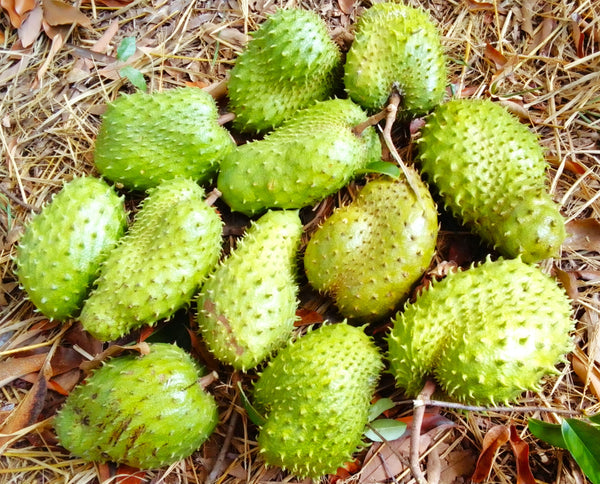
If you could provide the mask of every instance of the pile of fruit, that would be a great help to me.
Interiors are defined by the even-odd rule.
[[[228,108],[235,116],[231,129],[255,138],[238,146],[218,120],[218,108],[210,94],[195,88],[179,88],[158,93],[121,95],[107,109],[95,144],[95,165],[101,177],[85,176],[69,181],[27,228],[18,246],[16,264],[19,281],[38,310],[56,320],[76,319],[97,339],[109,342],[173,316],[179,309],[191,306],[202,341],[220,362],[242,372],[258,371],[251,400],[265,418],[256,438],[264,461],[300,476],[316,477],[336,471],[361,446],[371,398],[385,367],[408,396],[417,396],[427,378],[435,378],[450,400],[481,404],[515,401],[524,391],[535,389],[571,349],[571,305],[563,290],[534,263],[557,255],[565,237],[564,220],[545,187],[545,158],[534,134],[491,100],[445,99],[447,71],[438,32],[425,11],[393,3],[379,3],[366,10],[358,20],[353,43],[344,57],[329,35],[325,24],[315,13],[298,9],[279,10],[262,24],[236,62],[228,82]],[[218,421],[215,399],[198,382],[204,369],[182,349],[172,344],[152,343],[148,354],[111,357],[72,392],[54,422],[60,443],[74,454],[90,461],[114,461],[141,468],[160,468],[192,454],[211,434]],[[436,200],[495,250],[495,257],[433,283],[410,302],[409,297],[431,264],[439,231]],[[415,167],[404,167],[397,176],[371,173],[382,161],[382,143],[375,126],[395,94],[398,123],[424,116]],[[332,299],[344,321],[324,323],[294,338],[300,278]],[[344,188],[351,180],[372,171],[354,201],[337,209],[306,240],[300,212]],[[251,217],[252,223],[230,253],[222,255],[223,221],[204,189],[215,184],[229,210]],[[130,225],[119,192],[147,191]],[[365,327],[390,323],[391,329],[382,342],[366,335]]]

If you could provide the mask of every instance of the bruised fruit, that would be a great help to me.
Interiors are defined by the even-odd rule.
[[[95,288],[84,305],[80,318],[84,328],[96,338],[106,341],[113,340],[144,325],[150,325],[163,318],[168,318],[178,309],[188,304],[218,260],[221,248],[222,223],[216,210],[204,202],[204,190],[192,180],[178,178],[167,181],[150,191],[127,234],[122,238],[103,266]]]
[[[502,107],[488,100],[456,99],[440,106],[428,117],[419,141],[419,157],[423,172],[437,189],[447,208],[469,228],[506,257],[521,256],[525,262],[534,262],[558,255],[562,243],[566,236],[564,221],[558,206],[551,198],[545,187],[545,163],[542,150],[535,135]]]
[[[27,226],[17,248],[16,262],[18,279],[31,301],[45,316],[59,320],[64,320],[78,313],[103,261],[125,231],[127,218],[122,199],[103,180],[93,177],[80,177],[68,182]]]
[[[282,9],[270,16],[257,30],[243,52],[237,57],[228,82],[229,108],[235,114],[234,127],[242,131],[263,132],[275,128],[296,111],[317,101],[331,98],[341,66],[341,53],[329,36],[325,22],[315,12],[298,9]]]
[[[316,478],[327,473],[334,473],[338,467],[351,460],[352,454],[362,445],[362,435],[367,424],[370,402],[383,366],[381,355],[372,340],[359,328],[343,323],[325,325],[308,333],[281,350],[260,375],[254,390],[254,404],[266,413],[266,422],[261,426],[258,438],[260,452],[267,464],[284,468],[299,476]]]
[[[406,179],[380,178],[367,183],[353,202],[335,211],[312,236],[305,250],[304,265],[309,283],[317,289],[332,295],[342,315],[366,321],[377,320],[389,314],[408,297],[409,292],[428,267],[435,251],[438,229],[436,206],[427,188],[413,169],[407,167],[407,172],[419,192],[417,196]]]
[[[302,225],[297,211],[269,211],[253,223],[231,254],[219,265],[204,284],[197,303],[199,331],[211,352],[220,360],[244,371],[254,367],[289,340],[294,327],[298,288],[295,278],[296,272],[296,259],[302,232]]]
[[[445,60],[439,34],[435,26],[425,11],[410,6],[388,2],[373,5],[362,14],[357,21],[355,38],[347,54],[344,81],[346,89],[351,99],[369,111],[379,111],[385,106],[392,92],[397,91],[401,98],[399,112],[408,117],[423,115],[440,103],[444,95],[447,78]]]
[[[368,118],[362,109],[349,100],[336,99],[316,103],[300,111],[262,139],[239,146],[223,160],[218,179],[218,188],[222,193],[222,197],[232,210],[251,215],[262,212],[269,208],[298,209],[312,204],[339,190],[349,182],[358,170],[362,169],[369,163],[381,159],[381,145],[375,129],[370,127],[358,135],[353,132],[353,128]]]
[[[148,469],[170,465],[192,454],[212,433],[218,422],[217,406],[213,397],[202,388],[198,381],[201,375],[200,367],[185,351],[174,345],[163,343],[153,343],[147,355],[129,355],[113,357],[96,370],[81,384],[72,391],[53,422],[60,444],[75,455],[89,461],[111,461],[137,468]]]
[[[403,312],[395,317],[392,330],[388,339],[391,373],[395,376],[397,385],[411,395],[418,394],[428,374],[432,374],[450,397],[466,403],[485,404],[514,401],[524,391],[538,389],[540,381],[545,375],[556,373],[555,366],[572,347],[570,333],[573,328],[570,303],[564,291],[548,276],[535,266],[527,264],[518,258],[486,262],[461,272],[453,273],[420,294],[414,304],[407,304]]]
[[[216,173],[222,157],[236,145],[227,131],[218,124],[218,111],[214,100],[208,93],[197,88],[187,87],[148,94],[141,92],[129,95],[122,95],[109,105],[103,119],[96,141],[94,159],[98,171],[106,177],[131,189],[144,190],[158,185],[163,181],[177,177],[188,177],[200,183],[208,182]]]

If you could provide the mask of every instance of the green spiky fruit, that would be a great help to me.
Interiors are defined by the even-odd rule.
[[[95,144],[94,159],[98,171],[107,178],[134,190],[144,190],[156,186],[163,181],[177,177],[187,177],[202,183],[209,181],[216,174],[221,158],[236,146],[228,132],[217,123],[218,113],[214,99],[206,92],[196,88],[178,88],[150,94],[139,92],[129,95],[122,95],[109,105],[103,119]]]
[[[267,464],[285,468],[297,475],[315,478],[328,473],[334,473],[338,467],[349,461],[352,455],[362,443],[362,435],[367,424],[369,404],[383,366],[381,355],[371,339],[359,328],[343,323],[326,325],[308,333],[280,351],[264,370],[255,386],[254,393],[255,405],[266,412],[266,422],[260,429],[258,440],[260,451]]]
[[[80,177],[66,183],[61,190],[27,226],[17,248],[16,262],[18,279],[36,308],[49,318],[64,320],[78,313],[103,261],[125,231],[127,218],[122,199],[103,180],[92,177]]]
[[[330,98],[334,91],[341,64],[341,57],[338,47],[329,36],[325,22],[315,12],[298,9],[281,9],[269,17],[254,34],[246,48],[237,58],[228,82],[230,109],[235,114],[234,127],[243,131],[263,132],[275,128],[296,111],[308,106],[316,101]]]
[[[309,283],[317,289],[332,295],[342,315],[367,321],[377,320],[389,314],[407,298],[412,287],[428,267],[435,251],[438,229],[436,206],[426,186],[415,171],[409,168],[409,175],[418,191],[418,196],[405,179],[380,178],[367,183],[353,202],[335,211],[312,236],[305,250],[304,265]]]
[[[204,284],[198,300],[198,320],[199,330],[210,351],[220,360],[244,371],[254,367],[289,340],[294,327],[298,288],[295,279],[297,254],[302,232],[302,225],[297,211],[268,211],[250,227],[235,249],[215,270]]]
[[[431,183],[436,186],[447,208],[469,228],[507,257],[521,256],[524,261],[533,262],[558,255],[562,243],[566,236],[563,217],[545,188],[545,163],[542,150],[534,134],[503,108],[489,100],[456,99],[438,107],[428,118],[418,145],[421,167]]]
[[[366,120],[366,114],[355,104],[349,100],[334,99],[317,103],[298,112],[281,126],[262,139],[239,146],[223,160],[218,179],[218,187],[228,205],[234,210],[250,215],[272,208],[296,209],[310,205],[337,191],[347,184],[357,171],[369,163],[380,159],[381,147],[378,136],[371,126],[358,135],[354,134],[353,127]]]
[[[555,366],[571,348],[570,332],[573,328],[570,303],[563,290],[537,267],[529,265],[518,258],[486,262],[464,271],[451,274],[420,294],[415,303],[406,305],[404,312],[397,314],[388,340],[390,367],[398,386],[411,395],[417,395],[427,375],[432,374],[451,398],[468,403],[483,404],[513,401],[526,390],[536,390],[542,377],[556,372]]]
[[[150,190],[128,233],[124,236],[105,262],[95,288],[84,305],[80,318],[85,329],[98,339],[106,341],[113,340],[141,326],[153,324],[160,319],[169,317],[178,309],[189,303],[205,278],[216,264],[220,255],[222,223],[215,209],[204,202],[204,190],[192,180],[178,178],[167,181]]]
[[[418,116],[426,113],[442,101],[445,91],[447,72],[439,33],[425,11],[409,6],[389,2],[375,4],[359,17],[356,28],[356,35],[346,58],[344,80],[347,92],[354,101],[369,111],[378,111],[384,107],[393,91],[397,91],[401,98],[399,112],[408,117]]]
[[[173,345],[164,343],[150,344],[150,353],[140,356],[131,354],[112,358],[72,391],[53,422],[60,444],[72,453],[88,461],[112,461],[143,469],[157,468],[169,465],[191,455],[211,435],[218,421],[218,413],[215,401],[198,383],[202,370],[185,351]]]

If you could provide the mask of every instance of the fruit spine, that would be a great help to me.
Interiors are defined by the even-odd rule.
[[[294,327],[298,288],[295,280],[297,257],[302,231],[302,225],[297,211],[268,211],[251,226],[233,251],[212,273],[204,284],[197,302],[199,331],[211,352],[220,360],[244,371],[254,367],[289,340]]]
[[[436,187],[445,204],[459,220],[507,257],[522,256],[523,261],[532,262],[558,255],[562,243],[566,236],[563,217],[545,189],[545,163],[542,150],[535,136],[505,109],[489,100],[455,99],[436,108],[427,120],[418,143],[420,164],[430,183]]]
[[[86,176],[69,181],[27,226],[17,248],[16,264],[19,281],[36,307],[47,317],[62,320],[74,316],[79,312],[102,263],[125,231],[127,218],[122,199],[102,179]]]
[[[467,270],[451,274],[420,294],[415,303],[409,304],[393,319],[393,328],[388,338],[390,367],[398,387],[406,389],[407,395],[417,395],[427,375],[432,374],[451,398],[474,404],[491,404],[513,401],[524,391],[537,389],[542,377],[556,372],[555,366],[571,348],[570,332],[573,328],[570,303],[564,292],[555,282],[538,268],[525,263],[518,259],[488,261]]]
[[[260,452],[267,464],[283,467],[297,475],[316,478],[327,473],[334,473],[338,467],[349,461],[353,453],[362,443],[362,437],[368,418],[369,404],[383,366],[381,355],[372,340],[359,328],[343,323],[326,325],[308,333],[281,350],[261,374],[254,388],[254,403],[266,413],[266,423],[261,426],[258,441]]]
[[[282,9],[270,16],[257,30],[243,52],[237,58],[228,82],[229,106],[235,116],[234,127],[243,131],[265,132],[276,127],[298,110],[331,97],[336,86],[336,78],[341,66],[341,53],[329,36],[325,22],[315,12],[298,9]]]
[[[426,186],[413,168],[406,168],[412,180],[412,186],[406,179],[378,178],[367,183],[353,202],[335,211],[317,230],[311,237],[305,251],[304,264],[309,283],[318,290],[330,293],[343,316],[368,321],[380,319],[395,310],[407,297],[412,287],[429,266],[435,250],[438,228],[436,206]],[[418,187],[418,195],[414,193],[412,187]]]
[[[199,385],[200,367],[185,351],[174,345],[162,343],[150,344],[150,353],[140,356],[131,354],[111,358],[71,392],[54,420],[54,425],[60,444],[74,454],[88,461],[112,461],[143,469],[156,468],[172,464],[192,454],[211,435],[218,421],[217,406],[213,398]]]
[[[106,341],[113,340],[141,326],[153,324],[160,319],[169,317],[178,309],[188,304],[220,256],[222,223],[215,209],[204,202],[204,190],[192,180],[177,178],[168,181],[149,191],[127,235],[123,237],[104,264],[94,290],[84,305],[80,318],[85,329],[97,338]]]
[[[94,159],[97,170],[107,178],[134,190],[146,190],[174,177],[189,177],[200,183],[208,182],[216,173],[222,157],[234,148],[234,143],[228,132],[217,123],[218,113],[214,99],[204,90],[189,87],[173,89],[148,94],[140,92],[129,95],[122,95],[107,106],[95,144]]]

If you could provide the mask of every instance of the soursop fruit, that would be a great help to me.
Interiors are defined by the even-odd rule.
[[[352,100],[371,112],[378,111],[384,107],[393,91],[397,91],[402,98],[398,113],[406,117],[413,117],[425,114],[442,101],[444,95],[447,78],[445,59],[438,30],[425,11],[410,6],[389,2],[375,4],[365,11],[359,18],[356,25],[356,35],[347,55],[344,67],[344,81],[347,92]]]
[[[130,354],[111,358],[95,371],[81,384],[75,387],[53,421],[60,444],[75,455],[88,461],[112,461],[143,469],[157,468],[169,465],[191,455],[212,433],[218,422],[218,411],[214,398],[201,387],[198,381],[204,370],[183,350],[174,345],[163,343],[150,344],[150,352],[143,356]]]
[[[216,210],[204,202],[204,190],[192,180],[177,178],[166,181],[149,191],[128,232],[103,264],[100,275],[90,296],[85,303],[80,316],[84,328],[95,337],[104,341],[113,340],[144,325],[151,325],[160,319],[170,317],[175,311],[189,303],[209,273],[218,261],[221,249],[222,222]]]
[[[233,210],[249,215],[260,213],[269,208],[298,209],[312,204],[339,190],[349,182],[357,172],[371,162],[381,160],[381,144],[373,127],[368,128],[358,135],[352,129],[367,118],[363,110],[350,100],[335,99],[319,102],[300,111],[262,139],[239,146],[224,158],[218,178],[218,187],[224,200]]]
[[[26,227],[17,247],[16,265],[19,282],[36,308],[49,318],[64,320],[75,315],[79,312],[103,261],[123,234],[128,223],[123,201],[107,183],[98,178],[87,176],[74,179],[67,183]]]
[[[388,315],[407,298],[411,289],[428,267],[435,251],[438,230],[437,209],[427,187],[412,168],[407,168],[408,174],[419,191],[418,198],[406,178],[396,179],[385,177],[369,181],[351,203],[335,211],[313,234],[306,248],[304,259],[304,265],[309,283],[317,289],[332,295],[341,314],[349,318],[355,318],[365,321],[373,321]]]
[[[214,100],[208,93],[197,88],[185,87],[149,94],[142,92],[121,96],[107,106],[95,144],[94,159],[98,171],[105,177],[130,189],[143,190],[156,186],[163,181],[177,177],[188,177],[202,184],[209,181],[217,172],[221,158],[236,146],[227,130],[218,124],[218,111]]]
[[[260,375],[254,389],[254,404],[266,413],[266,421],[260,428],[258,442],[261,454],[267,464],[284,468],[299,476],[316,478],[327,473],[334,473],[338,467],[351,460],[352,455],[362,444],[362,435],[367,424],[370,402],[383,366],[381,355],[372,340],[359,328],[343,323],[325,325],[306,334],[281,350]]]
[[[542,150],[534,134],[502,107],[488,100],[456,99],[436,108],[428,118],[418,143],[420,164],[430,183],[436,187],[447,208],[469,228],[506,257],[521,256],[525,262],[534,262],[559,255],[560,246],[566,237],[564,222],[558,206],[551,198],[545,187],[545,163]]]
[[[488,258],[484,263],[461,272],[453,273],[422,292],[414,303],[406,305],[405,309],[394,318],[393,327],[388,339],[390,368],[398,387],[405,389],[408,395],[417,395],[427,376],[432,374],[451,398],[471,404],[485,404],[514,401],[525,391],[538,389],[540,380],[546,375],[556,373],[555,366],[572,347],[570,332],[573,328],[570,303],[564,291],[536,266],[525,263],[519,258],[493,261]]]
[[[234,127],[242,131],[264,132],[273,129],[296,111],[308,106],[318,100],[325,100],[333,96],[341,69],[341,55],[337,46],[329,36],[325,22],[315,12],[298,9],[281,9],[272,15],[255,31],[251,40],[236,60],[228,82],[229,108],[235,114]]]
[[[232,252],[213,272],[203,286],[197,302],[199,330],[210,351],[220,360],[244,371],[254,367],[289,340],[294,327],[296,316],[298,286],[295,279],[297,258],[302,232],[302,224],[297,211],[269,211],[254,222]]]

